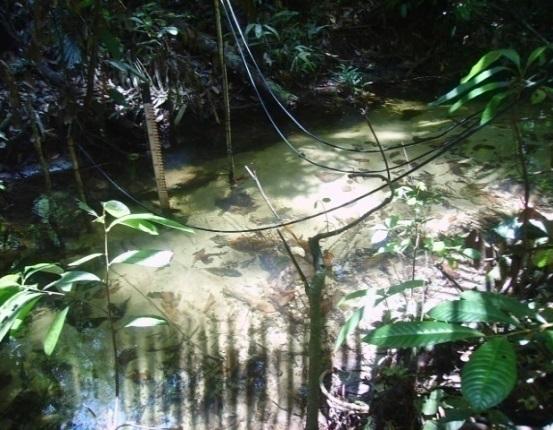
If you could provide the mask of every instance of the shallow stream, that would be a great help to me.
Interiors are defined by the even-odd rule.
[[[117,427],[204,429],[302,429],[306,392],[307,299],[299,277],[275,231],[232,234],[198,231],[191,235],[170,231],[152,237],[127,229],[114,235],[111,252],[130,249],[169,249],[175,253],[170,267],[157,270],[125,265],[115,267],[111,289],[116,302],[122,394]],[[236,154],[239,183],[231,192],[227,182],[225,158],[194,164],[186,162],[186,148],[169,157],[167,176],[174,216],[192,224],[218,230],[240,230],[294,220],[338,206],[384,183],[380,178],[351,177],[306,163],[276,138],[267,123],[234,124],[234,140],[259,140],[261,148]],[[0,409],[11,411],[1,417],[0,428],[45,428],[90,429],[107,428],[114,410],[113,356],[107,322],[98,309],[104,299],[100,289],[89,305],[77,307],[52,358],[45,359],[39,342],[51,317],[46,309],[33,319],[32,340],[18,339],[2,345]],[[420,181],[448,198],[429,207],[426,227],[433,236],[450,230],[470,232],[483,217],[520,210],[519,187],[505,177],[514,168],[512,139],[508,127],[500,122],[464,140],[462,152],[449,153],[420,169],[408,181]],[[377,246],[371,240],[376,226],[392,214],[409,217],[406,205],[392,204],[348,232],[322,243],[329,272],[324,303],[326,357],[320,357],[326,368],[337,368],[352,377],[346,388],[359,397],[371,389],[368,381],[373,367],[382,357],[355,337],[336,353],[332,352],[333,341],[348,312],[335,306],[345,293],[368,287],[383,288],[411,278],[411,267],[404,259],[375,256]],[[392,100],[369,115],[383,146],[404,143],[439,132],[452,125],[444,110],[427,110],[421,103]],[[313,273],[304,241],[319,232],[340,227],[377,205],[387,196],[386,189],[348,206],[282,230],[307,277]],[[322,136],[344,146],[377,148],[363,118],[354,112],[340,117],[322,115],[307,122]],[[296,132],[289,137],[298,150],[318,162],[342,169],[382,169],[381,155],[342,152],[321,146]],[[417,260],[417,276],[428,281],[430,289],[442,290],[446,281],[438,278],[427,255]],[[122,328],[125,322],[138,315],[159,315],[170,320],[170,325],[149,328]],[[389,152],[391,165],[398,166],[431,149],[429,143]],[[273,214],[244,166],[254,170],[279,219]],[[381,305],[360,324],[363,329],[380,318],[386,307]],[[407,306],[432,306],[431,299],[410,301]],[[539,160],[551,160],[546,152],[532,167],[539,170]],[[415,164],[408,164],[393,172],[399,175]],[[151,176],[149,171],[139,172],[137,180]],[[536,142],[544,138],[537,125]],[[133,206],[114,191],[113,197]]]

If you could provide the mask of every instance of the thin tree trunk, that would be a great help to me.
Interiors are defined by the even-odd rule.
[[[213,0],[216,21],[217,33],[217,39],[219,59],[219,64],[221,72],[223,91],[225,115],[224,121],[225,131],[225,137],[228,161],[229,165],[229,181],[232,186],[235,182],[235,167],[232,146],[231,119],[230,114],[230,105],[229,88],[227,70],[225,60],[223,36],[222,29],[219,0]]]
[[[68,132],[67,142],[69,155],[71,160],[76,184],[79,197],[81,201],[86,202],[86,198],[84,188],[84,186],[80,172],[79,161],[75,149],[75,145],[73,137],[71,134],[71,127]]]

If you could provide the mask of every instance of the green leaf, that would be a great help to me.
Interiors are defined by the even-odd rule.
[[[526,67],[530,68],[535,61],[539,61],[540,65],[544,59],[544,54],[548,47],[549,46],[542,46],[533,50],[531,54],[529,56]]]
[[[499,82],[493,82],[485,84],[470,91],[464,96],[452,105],[449,110],[450,114],[454,112],[468,102],[484,94],[501,88],[505,88],[511,85],[511,81],[501,81]]]
[[[511,344],[503,337],[499,337],[488,340],[471,355],[468,363],[463,368],[461,374],[461,389],[463,395],[475,410],[482,411],[497,405],[507,397],[516,384],[517,375],[515,351]]]
[[[80,200],[78,200],[78,206],[79,208],[87,213],[92,216],[99,218],[99,216],[95,210],[91,208],[88,204]]]
[[[538,88],[532,93],[531,98],[531,104],[535,104],[533,105],[539,104],[545,100],[547,96],[547,93],[542,89]]]
[[[19,310],[10,328],[10,335],[15,334],[22,326],[24,321],[27,316],[39,301],[41,297],[38,297],[28,302],[22,307]]]
[[[21,276],[20,274],[9,274],[0,278],[0,289],[8,287],[19,286],[19,283]]]
[[[177,222],[149,213],[142,213],[140,214],[132,214],[124,216],[113,221],[108,228],[108,231],[115,226],[123,223],[129,220],[142,220],[147,221],[167,227],[189,233],[193,233],[193,230]]]
[[[5,302],[11,297],[17,293],[21,291],[21,288],[17,286],[7,286],[7,287],[0,289],[0,306]]]
[[[420,280],[411,280],[391,287],[387,289],[382,289],[378,290],[377,295],[383,296],[375,301],[375,306],[379,304],[391,296],[409,290],[421,287],[425,285],[424,281]]]
[[[363,317],[364,311],[364,307],[359,307],[361,308],[356,309],[341,329],[338,335],[335,345],[335,350],[339,349],[339,348],[344,342],[349,335],[356,329]]]
[[[535,265],[539,268],[544,268],[553,265],[553,249],[542,249],[544,250],[539,250],[533,255],[532,260]]]
[[[83,257],[68,264],[68,266],[72,267],[81,265],[92,260],[104,255],[103,253],[94,253]]]
[[[57,275],[61,275],[64,271],[61,267],[55,264],[49,263],[40,263],[30,266],[26,266],[23,271],[24,275],[24,281],[28,280],[33,275],[40,272],[49,273]]]
[[[155,225],[148,221],[141,219],[129,219],[123,221],[117,224],[123,225],[137,230],[142,231],[151,235],[160,235]]]
[[[130,209],[124,204],[118,201],[110,200],[110,201],[102,203],[104,210],[114,217],[116,218],[120,218],[131,214]]]
[[[23,290],[13,295],[0,306],[0,341],[3,339],[10,329],[17,316],[18,312],[28,302],[44,294],[40,293],[33,293]]]
[[[161,325],[167,325],[167,321],[165,319],[158,317],[137,317],[125,325],[125,327],[138,327],[140,328],[145,327],[149,327]]]
[[[456,300],[443,302],[431,309],[427,314],[438,321],[465,323],[474,322],[498,322],[511,323],[512,319],[489,301],[475,299],[473,300]]]
[[[514,50],[512,49],[502,49],[498,51],[501,53],[499,54],[505,58],[506,58],[512,62],[516,65],[519,70],[521,65],[519,54]]]
[[[344,304],[345,302],[353,300],[364,297],[368,294],[368,289],[361,289],[363,290],[358,290],[348,294],[341,299],[336,306],[340,306]]]
[[[423,322],[400,322],[388,324],[378,328],[368,333],[363,339],[364,342],[379,346],[395,348],[403,348],[429,346],[446,342],[456,341],[471,338],[485,336],[480,332],[470,328],[458,325],[439,322],[425,321]]]
[[[57,344],[64,325],[69,308],[68,306],[56,315],[48,331],[44,340],[43,346],[45,354],[49,356],[52,354]]]
[[[502,92],[494,95],[487,104],[482,113],[480,123],[481,125],[485,124],[489,122],[496,116],[497,112],[505,99],[513,93],[510,91],[505,91],[507,92]]]
[[[446,103],[460,96],[470,89],[483,82],[501,71],[508,70],[505,66],[499,66],[488,70],[483,71],[469,81],[459,85],[444,95],[440,97],[430,105],[434,106]]]
[[[488,292],[483,292],[468,290],[460,294],[461,298],[472,302],[476,301],[487,302],[491,303],[495,307],[503,311],[511,314],[518,318],[529,317],[537,317],[536,311],[527,306],[526,304],[521,302],[515,298],[500,294]]]
[[[131,250],[121,254],[113,259],[110,264],[124,263],[127,264],[134,264],[149,267],[160,268],[169,265],[173,255],[172,251],[162,250],[163,251],[155,250]]]
[[[55,285],[64,291],[71,291],[73,284],[80,282],[101,282],[101,279],[99,277],[92,273],[81,271],[69,271],[63,273],[60,279],[46,286],[45,288]]]
[[[490,51],[480,58],[478,62],[474,64],[469,73],[463,78],[462,77],[461,83],[465,83],[489,67],[493,63],[498,60],[502,56],[501,52],[496,50],[497,51]]]
[[[114,103],[122,106],[126,106],[127,105],[127,101],[125,96],[115,88],[111,88],[109,91],[109,95],[111,99]]]

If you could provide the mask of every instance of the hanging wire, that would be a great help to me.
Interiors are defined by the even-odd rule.
[[[226,229],[216,228],[179,221],[182,224],[190,228],[201,231],[224,234],[237,234],[261,232],[280,228],[304,222],[336,211],[349,206],[362,200],[388,187],[387,179],[385,183],[339,205],[301,217],[293,219],[288,221],[251,228],[235,229]],[[488,122],[466,130],[463,134],[456,137],[444,145],[430,157],[403,173],[391,179],[390,183],[394,184],[430,163],[488,124]],[[79,144],[78,148],[89,161],[108,182],[122,194],[136,204],[149,212],[163,216],[155,209],[146,205],[134,196],[117,182],[103,169],[101,165],[97,164],[89,153]]]
[[[324,169],[341,173],[357,175],[361,175],[369,177],[375,177],[384,181],[386,179],[380,173],[386,172],[386,169],[369,170],[353,170],[343,169],[327,165],[316,161],[308,157],[294,146],[285,135],[281,128],[277,124],[262,97],[254,78],[237,35],[231,20],[231,12],[229,12],[223,0],[219,0],[222,2],[228,24],[234,37],[240,57],[244,65],[247,75],[262,108],[269,121],[279,136],[294,153],[294,154],[308,163]],[[432,154],[441,148],[433,148],[412,159],[391,167],[392,170],[399,169]],[[469,124],[471,120],[474,120],[475,114],[473,114],[467,119]],[[402,144],[397,147],[404,147]],[[460,135],[464,134],[461,131]]]
[[[284,114],[305,134],[320,143],[333,148],[345,151],[361,153],[379,153],[380,149],[369,149],[349,148],[338,145],[328,141],[316,135],[303,126],[299,120],[285,107],[276,95],[256,60],[252,52],[231,4],[229,0],[220,0],[227,16],[227,21],[237,47],[240,51],[240,46],[243,45],[264,87]],[[393,145],[383,149],[387,151],[404,148],[435,140],[440,138],[457,128],[476,118],[482,111],[478,111],[461,121],[454,124],[443,131],[435,135],[417,139],[409,143]],[[251,85],[257,86],[254,80]],[[247,62],[242,55],[244,63]]]

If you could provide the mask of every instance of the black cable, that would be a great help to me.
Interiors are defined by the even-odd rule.
[[[380,174],[386,171],[385,169],[371,170],[351,170],[341,169],[317,162],[307,157],[304,153],[299,151],[286,137],[270,113],[261,95],[258,87],[253,77],[251,69],[248,65],[242,48],[230,19],[229,13],[223,3],[225,11],[225,16],[230,29],[233,34],[239,54],[243,63],[250,82],[254,90],[262,108],[269,121],[279,136],[286,144],[298,157],[315,166],[340,173],[351,174],[356,174],[375,177],[385,180]],[[409,161],[406,161],[392,167],[391,170],[399,169],[431,154],[438,149],[433,148]],[[467,122],[473,119],[477,113],[475,113],[466,118]],[[450,131],[456,127],[452,127],[442,135]],[[399,145],[398,147],[404,147],[404,145]],[[462,124],[462,122],[455,125]]]
[[[253,77],[252,72],[248,65],[243,51],[237,40],[237,45],[238,51],[245,68],[247,75],[263,110],[269,121],[279,136],[294,153],[301,159],[315,166],[340,173],[351,174],[361,174],[365,176],[373,176],[385,180],[380,174],[386,170],[347,170],[334,167],[314,161],[298,150],[288,139],[276,123],[269,111],[262,97]],[[235,37],[237,39],[236,35],[227,12],[225,15]],[[409,162],[405,162],[392,168],[393,169],[397,169],[409,164]],[[432,149],[421,156],[417,157],[417,159],[430,154],[436,150]]]
[[[368,197],[388,187],[388,182],[361,195],[339,205],[302,217],[280,223],[251,228],[239,229],[228,229],[230,230],[211,228],[194,224],[179,222],[190,228],[200,231],[225,234],[235,234],[252,233],[276,229],[304,222],[335,211],[351,205]],[[390,183],[395,183],[418,170],[431,162],[465,139],[481,129],[489,123],[488,122],[467,130],[455,139],[444,145],[433,155],[416,166],[392,179]],[[157,211],[147,206],[137,199],[111,178],[107,172],[98,165],[90,155],[81,145],[77,145],[79,149],[85,156],[96,168],[115,188],[132,201],[149,212],[163,216]]]
[[[265,88],[285,115],[289,117],[294,124],[305,134],[320,143],[333,148],[346,151],[361,153],[379,153],[379,149],[370,149],[348,148],[334,144],[316,135],[305,128],[299,121],[281,102],[272,89],[255,58],[242,31],[234,10],[229,0],[226,0],[227,6],[224,0],[220,0],[226,14],[228,24],[238,49],[240,50],[240,45],[243,44],[247,53]],[[460,122],[456,123],[444,131],[435,135],[417,139],[409,143],[394,145],[384,149],[386,151],[404,148],[416,145],[441,138],[449,132],[462,125],[467,121],[480,114],[480,110]],[[242,42],[237,38],[236,29]],[[256,86],[255,82],[251,83]]]

